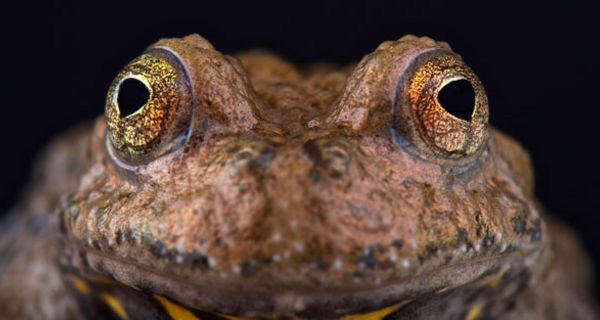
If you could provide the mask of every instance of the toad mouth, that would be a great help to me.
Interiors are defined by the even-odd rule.
[[[515,270],[526,270],[527,259],[538,257],[539,250],[522,249],[490,257],[476,258],[406,278],[393,281],[368,289],[334,289],[321,286],[313,290],[297,291],[290,288],[266,291],[256,283],[230,288],[214,281],[208,281],[200,285],[189,279],[179,279],[175,276],[150,270],[142,266],[95,251],[83,250],[65,269],[65,277],[71,288],[84,303],[101,304],[119,317],[126,319],[129,313],[154,315],[168,313],[172,319],[238,319],[261,318],[334,318],[350,320],[371,319],[393,319],[405,309],[432,299],[436,295],[441,295],[467,287],[495,286],[509,274],[515,275]],[[173,314],[188,314],[195,317],[173,317]]]

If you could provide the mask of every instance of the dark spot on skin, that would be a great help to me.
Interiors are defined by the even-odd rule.
[[[436,245],[431,243],[427,243],[422,253],[421,257],[426,258],[436,255],[440,248]]]
[[[241,264],[241,274],[244,276],[252,276],[261,265],[267,265],[272,263],[274,261],[269,257],[257,257],[259,258],[249,260]]]
[[[85,251],[82,250],[78,252],[79,257],[79,261],[81,261],[82,265],[82,266],[84,269],[88,269],[90,268],[90,264]]]
[[[176,249],[169,249],[162,241],[158,241],[148,240],[151,239],[147,236],[144,236],[144,240],[151,244],[149,246],[150,253],[152,253],[156,258],[161,259],[165,259],[169,261],[174,261],[179,253]]]
[[[523,234],[526,232],[527,214],[526,210],[522,208],[517,211],[516,215],[511,218],[512,228],[513,226],[513,231],[518,234]]]
[[[96,250],[100,251],[101,247],[100,242],[97,240],[93,240],[92,243],[92,247]]]
[[[531,235],[531,241],[538,241],[541,239],[542,233],[541,220],[542,219],[538,218],[533,222],[533,226],[529,229],[528,228],[527,233]]]
[[[330,264],[325,261],[322,257],[319,257],[319,258],[311,263],[311,266],[316,269],[321,271],[325,271],[329,269],[330,265]]]
[[[366,248],[366,249],[361,256],[356,259],[355,262],[369,269],[373,269],[377,266],[379,262],[376,255],[383,253],[385,249],[381,244],[377,244]]]
[[[391,245],[398,249],[402,248],[403,244],[404,246],[404,241],[401,239],[396,239],[391,242]]]
[[[514,232],[521,235],[530,235],[532,241],[540,241],[542,234],[542,223],[540,218],[536,218],[532,223],[531,227],[527,227],[527,222],[528,211],[524,208],[522,208],[517,211],[516,215],[511,218],[512,227]]]
[[[349,275],[352,278],[366,278],[367,276],[367,275],[364,271],[358,270],[357,270],[353,272]]]
[[[106,267],[104,261],[105,260],[99,260],[94,264],[94,268],[98,273],[106,275],[111,273],[106,269]],[[86,258],[87,260],[87,257]],[[89,264],[89,261],[88,262]]]
[[[261,179],[266,176],[266,170],[269,164],[275,156],[275,151],[271,149],[266,149],[258,156],[249,161],[247,165],[250,172]]]
[[[164,201],[160,201],[162,202],[157,203],[152,206],[152,213],[157,217],[159,217],[167,206],[166,205]]]
[[[476,237],[478,238],[482,237],[483,231],[483,227],[484,227],[481,220],[482,216],[482,214],[480,211],[476,211],[474,215],[475,220],[476,224],[475,233],[476,231]]]
[[[380,244],[376,244],[372,247],[373,249],[373,250],[379,253],[384,253],[386,250],[385,246],[384,246]]]
[[[456,236],[458,244],[459,243],[466,243],[468,240],[468,233],[465,229],[461,228],[458,228],[456,232]]]
[[[473,247],[470,241],[469,240],[468,233],[465,229],[461,228],[458,228],[456,232],[456,236],[454,244],[457,246],[459,246],[463,244],[468,248],[466,249],[470,249]]]
[[[131,229],[127,229],[124,234],[125,240],[129,243],[133,243],[135,242],[135,238],[134,233]]]
[[[335,179],[339,179],[343,176],[342,172],[335,170],[330,170],[329,175],[331,178]]]
[[[313,167],[309,172],[309,178],[312,182],[317,183],[320,181],[320,171],[317,169]]]
[[[256,270],[257,266],[257,262],[254,260],[244,262],[241,266],[241,274],[244,276],[251,276]]]
[[[108,238],[104,235],[102,235],[100,241],[100,245],[104,247],[105,251],[106,250],[112,251],[112,249],[110,245],[109,244]]]
[[[482,241],[482,245],[484,248],[488,248],[494,245],[495,241],[495,237],[489,232],[488,231]]]
[[[437,255],[439,251],[442,251],[446,246],[443,244],[427,243],[424,249],[419,253],[418,258],[421,263],[422,263],[432,257]]]
[[[240,184],[238,187],[238,191],[240,194],[244,194],[249,190],[248,186],[247,186],[244,184]]]
[[[162,242],[158,241],[159,242],[155,242],[150,245],[150,252],[155,256],[158,258],[162,258],[166,254],[167,250],[165,246]]]
[[[307,155],[309,159],[313,161],[315,165],[322,167],[326,165],[324,162],[321,151],[315,140],[312,140],[305,143],[302,148],[303,152]]]
[[[198,269],[205,270],[209,268],[210,267],[208,258],[204,253],[198,252],[193,252],[185,255],[184,261],[188,262],[191,265],[192,269]]]
[[[449,213],[450,212],[444,211],[435,211],[434,213],[434,217],[438,219],[444,219],[448,217]]]
[[[348,180],[347,184],[343,187],[343,190],[346,194],[349,190],[350,192],[350,190],[352,186],[352,180]]]
[[[233,146],[228,147],[224,150],[229,154],[233,154],[237,153],[240,149],[241,148],[237,145],[233,145]]]

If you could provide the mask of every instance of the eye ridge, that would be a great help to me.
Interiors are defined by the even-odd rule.
[[[149,85],[141,79],[132,76],[123,79],[119,85],[116,94],[117,101],[116,102],[116,107],[118,108],[121,119],[128,118],[140,112],[152,98],[152,91]]]

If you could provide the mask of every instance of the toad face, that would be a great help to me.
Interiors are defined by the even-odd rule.
[[[491,296],[508,306],[518,290],[514,284],[529,282],[547,241],[547,231],[532,195],[532,176],[528,156],[517,143],[488,125],[488,100],[479,78],[446,43],[410,36],[382,44],[353,68],[318,66],[301,70],[269,53],[254,51],[231,57],[219,53],[204,39],[196,35],[159,41],[119,72],[109,90],[104,117],[96,122],[89,151],[93,158],[75,193],[65,199],[60,210],[63,250],[60,260],[68,281],[85,305],[103,300],[116,314],[124,318],[150,311],[157,302],[172,314],[177,311],[196,317],[347,317],[393,317],[437,300],[435,309],[465,315],[491,309]],[[487,300],[472,299],[472,290],[483,290]],[[90,291],[103,291],[105,296],[91,297]],[[467,95],[452,97],[461,88]]]

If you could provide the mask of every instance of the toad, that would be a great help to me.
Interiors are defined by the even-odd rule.
[[[0,241],[0,298],[5,318],[174,319],[499,319],[593,319],[597,315],[589,293],[590,271],[577,239],[568,228],[547,215],[534,196],[533,175],[528,155],[519,143],[488,124],[490,107],[483,85],[472,69],[444,42],[410,36],[383,43],[355,66],[343,67],[322,64],[299,68],[272,53],[251,50],[232,56],[222,54],[199,35],[159,40],[120,71],[108,90],[104,115],[91,124],[81,126],[55,141],[42,157],[32,187],[4,221]]]

